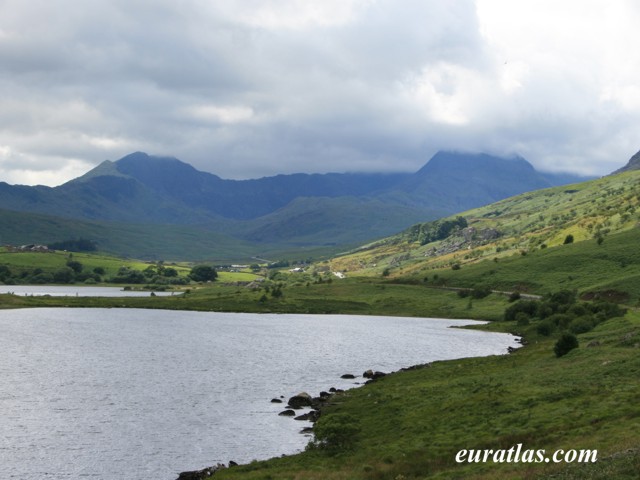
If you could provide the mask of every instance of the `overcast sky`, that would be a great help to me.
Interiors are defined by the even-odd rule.
[[[56,185],[80,175],[105,159],[116,160],[133,151],[172,156],[225,178],[253,178],[280,173],[346,171],[416,171],[438,150],[480,151],[502,155],[521,154],[539,169],[604,175],[622,166],[640,147],[640,2],[629,0],[181,0],[0,0],[0,182]]]

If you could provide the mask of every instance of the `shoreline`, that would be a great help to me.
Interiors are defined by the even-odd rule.
[[[305,392],[300,392],[289,399],[284,411],[277,414],[281,416],[292,416],[291,420],[301,421],[305,420],[310,422],[312,426],[303,428],[297,435],[313,435],[313,425],[321,418],[323,409],[331,405],[331,401],[338,395],[354,389],[362,388],[385,377],[404,372],[431,368],[434,362],[452,362],[467,358],[482,358],[497,355],[509,355],[525,347],[527,343],[524,337],[512,334],[508,334],[514,337],[519,347],[508,346],[505,353],[474,357],[462,357],[412,365],[408,367],[403,367],[398,370],[387,373],[370,369],[359,376],[351,374],[344,374],[340,377],[346,379],[346,375],[350,375],[349,379],[366,378],[365,382],[354,384],[353,388],[343,389],[329,388],[328,391],[321,391],[318,397],[313,397]],[[221,463],[198,470],[180,472],[175,480],[206,480],[214,477],[217,472],[230,468],[248,465],[229,461],[228,465]],[[291,405],[292,400],[303,398],[307,397],[311,410],[303,415],[312,415],[307,419],[295,417],[295,410],[302,408]],[[257,460],[258,462],[271,460],[273,458],[289,457],[297,455],[303,452],[290,453],[267,459]],[[294,414],[283,415],[287,411],[292,411]],[[274,398],[271,403],[277,403]],[[464,326],[454,328],[466,328]]]

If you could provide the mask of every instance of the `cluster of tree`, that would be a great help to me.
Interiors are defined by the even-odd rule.
[[[549,336],[556,332],[560,332],[561,336],[556,348],[556,356],[562,356],[577,345],[577,339],[571,337],[579,334],[588,332],[600,323],[611,318],[623,316],[627,311],[617,304],[603,301],[591,302],[578,302],[575,291],[564,290],[544,296],[541,300],[517,300],[505,310],[504,319],[508,321],[515,321],[521,326],[531,325],[539,335]]]
[[[56,242],[47,245],[49,249],[58,250],[64,250],[78,252],[82,252],[97,251],[97,245],[95,241],[79,238],[81,239],[73,239]]]
[[[189,283],[189,279],[183,277],[179,277],[177,270],[170,267],[165,267],[161,262],[156,265],[151,265],[144,270],[140,271],[126,266],[121,267],[115,275],[107,279],[108,283],[129,284],[142,284],[165,285],[185,285]]]
[[[65,266],[54,270],[46,271],[38,267],[30,269],[30,268],[13,269],[5,265],[0,265],[0,282],[7,284],[59,284],[82,283],[97,283],[102,281],[102,277],[105,273],[104,268],[98,267],[91,270],[86,270],[80,262],[69,260]]]
[[[106,277],[107,273],[103,267],[87,268],[80,262],[75,260],[70,256],[64,267],[46,271],[41,268],[25,269],[18,270],[14,267],[13,269],[5,265],[0,265],[0,282],[7,284],[62,284],[85,283],[91,284],[98,283],[135,284],[171,285],[184,285],[190,282],[189,278],[180,277],[177,270],[159,263],[148,267],[142,271],[125,266],[121,267],[115,275]]]
[[[461,216],[457,216],[454,220],[444,219],[415,225],[409,228],[406,233],[409,242],[418,242],[422,245],[447,238],[454,233],[468,226],[467,220]]]
[[[213,266],[205,265],[195,265],[191,270],[189,274],[190,279],[196,282],[206,282],[215,281],[219,275],[216,270]]]
[[[303,266],[308,265],[314,261],[311,257],[306,259],[294,260],[281,260],[274,262],[270,263],[267,267],[268,269],[285,268],[293,266]]]

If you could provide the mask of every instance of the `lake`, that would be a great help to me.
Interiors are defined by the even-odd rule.
[[[124,290],[119,287],[89,286],[63,285],[0,285],[0,294],[5,294],[9,293],[21,296],[41,296],[48,295],[53,296],[86,297],[135,297],[150,296],[152,292],[148,291]],[[168,296],[182,294],[177,290],[176,292],[153,292],[158,296]]]
[[[269,402],[273,397],[289,397],[304,390],[314,396],[324,389],[354,387],[366,369],[389,371],[436,360],[507,353],[507,347],[519,347],[514,336],[448,327],[475,323],[471,321],[369,316],[240,314],[128,309],[44,309],[0,310],[0,415],[0,478],[95,479],[141,479],[174,480],[181,471],[198,469],[221,462],[246,462],[301,451],[310,439],[298,433],[307,423],[276,415],[285,407]],[[340,380],[343,373],[357,374],[357,380]]]

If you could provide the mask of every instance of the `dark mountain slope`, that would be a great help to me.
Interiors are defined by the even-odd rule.
[[[397,188],[407,194],[416,204],[435,206],[453,213],[487,204],[521,193],[553,186],[551,182],[536,171],[532,165],[521,157],[506,159],[485,154],[472,154],[452,152],[438,152],[423,168]]]
[[[640,151],[639,151],[631,157],[627,164],[623,167],[619,169],[612,173],[613,174],[623,173],[624,172],[636,170],[640,170]]]
[[[105,221],[144,225],[188,225],[247,241],[280,245],[343,245],[366,241],[401,230],[416,222],[425,221],[489,203],[515,194],[550,186],[550,182],[522,158],[504,159],[487,155],[440,152],[415,174],[336,173],[279,175],[252,180],[226,180],[210,173],[202,172],[176,158],[151,156],[138,151],[114,162],[106,161],[84,175],[56,188],[0,185],[0,207],[15,211],[39,213],[80,220]]]
[[[421,221],[442,217],[445,212],[420,208],[389,204],[375,198],[351,197],[299,197],[281,209],[247,224],[248,229],[237,233],[242,238],[251,242],[266,243],[282,242],[292,245],[343,245],[369,241],[384,235],[389,235],[405,227],[410,220]]]

